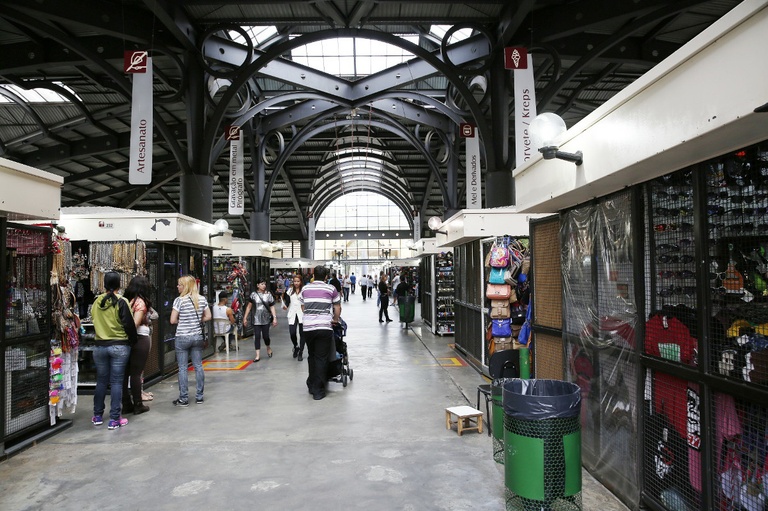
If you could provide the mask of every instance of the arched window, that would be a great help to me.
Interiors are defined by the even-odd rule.
[[[409,222],[401,210],[389,199],[379,194],[367,192],[355,192],[346,194],[333,201],[321,214],[317,221],[316,228],[317,233],[314,258],[319,260],[348,261],[363,261],[393,259],[411,256],[411,252],[407,247],[413,237],[404,233],[410,230]]]

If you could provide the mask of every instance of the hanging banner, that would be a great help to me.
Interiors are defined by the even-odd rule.
[[[225,129],[225,139],[230,141],[229,191],[228,206],[228,213],[232,215],[240,215],[244,213],[244,166],[243,143],[242,131],[239,126],[227,126]]]
[[[530,123],[537,114],[532,55],[528,54],[526,47],[505,48],[505,68],[513,69],[514,85],[515,121],[515,142],[516,166],[520,166],[537,154],[538,148],[533,148],[529,128]],[[507,67],[508,63],[512,67]]]
[[[421,218],[420,213],[416,210],[412,211],[413,219],[413,241],[415,242],[421,239]]]
[[[460,136],[465,139],[466,173],[466,209],[478,209],[482,207],[481,201],[480,168],[480,154],[479,139],[475,125],[468,123],[460,123]]]
[[[153,114],[153,79],[152,60],[147,51],[125,51],[124,56],[124,72],[133,74],[132,94],[131,129],[129,157],[129,185],[150,185],[152,181]]]
[[[311,258],[315,259],[314,258],[315,248],[315,221],[313,216],[310,212],[308,219],[308,223],[307,227],[308,237],[309,253],[311,254]]]

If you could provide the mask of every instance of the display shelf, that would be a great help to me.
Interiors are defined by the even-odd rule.
[[[435,307],[434,330],[437,335],[453,335],[455,330],[454,315],[454,296],[455,284],[454,263],[453,254],[450,252],[444,252],[436,255],[435,262],[435,292],[434,296],[435,302]]]

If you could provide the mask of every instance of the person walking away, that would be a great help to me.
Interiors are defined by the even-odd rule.
[[[386,318],[386,322],[388,323],[392,321],[389,317],[388,313],[389,301],[389,288],[387,282],[387,275],[385,274],[380,277],[378,285],[379,295],[380,299],[379,308],[379,322],[383,323],[382,315]]]
[[[341,297],[338,291],[332,285],[324,283],[329,271],[323,266],[319,265],[314,268],[315,276],[315,281],[305,286],[299,296],[299,300],[304,314],[303,330],[308,350],[308,370],[307,387],[315,400],[321,400],[326,396],[327,368],[329,358],[335,347],[332,328],[332,323],[339,323],[341,312]]]
[[[360,277],[359,281],[360,283],[361,293],[363,302],[365,302],[367,297],[368,291],[368,280],[367,276],[364,274]]]
[[[228,334],[234,329],[236,321],[233,310],[227,305],[229,294],[225,291],[221,291],[218,296],[218,304],[213,307],[212,312],[214,323],[214,335],[224,335],[224,342],[218,347],[219,353],[227,350],[226,344],[228,341]],[[220,320],[227,320],[230,325],[228,328],[225,322]],[[234,349],[230,343],[230,349]]]
[[[349,275],[348,275],[343,278],[343,293],[344,301],[347,302],[349,301],[349,297],[351,288],[351,279]]]
[[[356,294],[355,293],[357,278],[354,273],[355,272],[352,272],[350,277],[351,287],[351,293],[354,294]]]
[[[273,354],[271,347],[270,326],[277,326],[277,318],[275,308],[275,300],[272,294],[267,291],[267,284],[265,278],[257,278],[256,283],[256,291],[250,294],[250,299],[245,312],[244,322],[244,326],[248,326],[248,322],[252,320],[254,331],[255,357],[252,362],[260,361],[261,338],[263,337],[264,344],[267,350],[267,355],[271,358]],[[253,309],[253,316],[250,315]]]
[[[203,404],[204,398],[204,372],[202,364],[202,351],[204,347],[204,323],[211,320],[212,315],[205,298],[198,293],[196,278],[190,275],[184,275],[178,279],[177,286],[179,296],[174,300],[169,323],[176,325],[175,347],[178,369],[179,397],[173,401],[174,406],[187,407],[189,403],[188,384],[188,363],[190,358],[195,372],[196,384],[196,404]]]
[[[336,272],[333,272],[329,281],[327,282],[330,284],[336,289],[338,293],[342,293],[342,286],[341,282],[337,277],[337,276]],[[325,279],[320,279],[323,280]]]
[[[391,290],[395,289],[399,286],[401,278],[399,273],[396,273],[393,278],[391,282]],[[393,306],[397,306],[397,294],[392,292],[393,296],[393,300],[391,304]]]
[[[379,282],[370,275],[368,275],[368,298],[372,298],[372,295],[374,288],[377,288]]]
[[[301,277],[297,275],[293,279],[292,285],[288,287],[284,295],[283,306],[283,310],[287,310],[287,316],[289,327],[290,338],[293,345],[293,358],[297,358],[299,362],[303,361],[303,353],[305,346],[305,340],[303,330],[303,313],[299,297],[304,287]]]
[[[137,333],[129,302],[117,292],[120,286],[120,276],[115,272],[107,272],[104,277],[104,293],[96,297],[91,312],[95,333],[95,345],[93,351],[93,358],[96,366],[97,378],[94,396],[92,424],[96,426],[103,424],[103,416],[105,409],[105,399],[108,385],[110,388],[110,405],[108,429],[113,430],[127,425],[128,420],[121,416],[121,411],[124,373],[130,356],[131,346],[137,343]]]
[[[282,274],[279,274],[276,279],[277,283],[277,289],[275,295],[275,301],[282,301],[283,294],[287,288]]]
[[[137,334],[137,343],[132,346],[126,371],[123,380],[123,389],[122,400],[123,412],[137,415],[150,411],[149,407],[143,404],[142,389],[142,374],[151,348],[150,327],[151,314],[155,312],[151,309],[151,287],[147,277],[137,276],[132,278],[125,290],[124,296],[129,302]]]

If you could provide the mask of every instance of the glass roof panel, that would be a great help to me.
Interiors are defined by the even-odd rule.
[[[456,31],[452,34],[449,40],[449,44],[453,44],[460,41],[464,40],[468,38],[472,35],[472,30],[468,28],[464,28]],[[432,25],[430,29],[430,34],[442,40],[444,36],[451,27],[450,25]]]
[[[329,74],[355,79],[375,73],[406,61],[412,59],[414,55],[398,47],[377,41],[359,38],[338,38],[314,42],[292,50],[291,57],[295,62],[324,71]],[[418,45],[418,36],[400,36],[404,39]]]
[[[29,90],[10,84],[4,84],[0,86],[13,93],[21,97],[26,101],[30,103],[70,103],[70,100],[56,92],[45,88],[34,88]],[[79,98],[71,88],[60,82],[54,82],[55,85],[65,89],[75,96]],[[12,101],[0,93],[0,102],[8,103]]]

